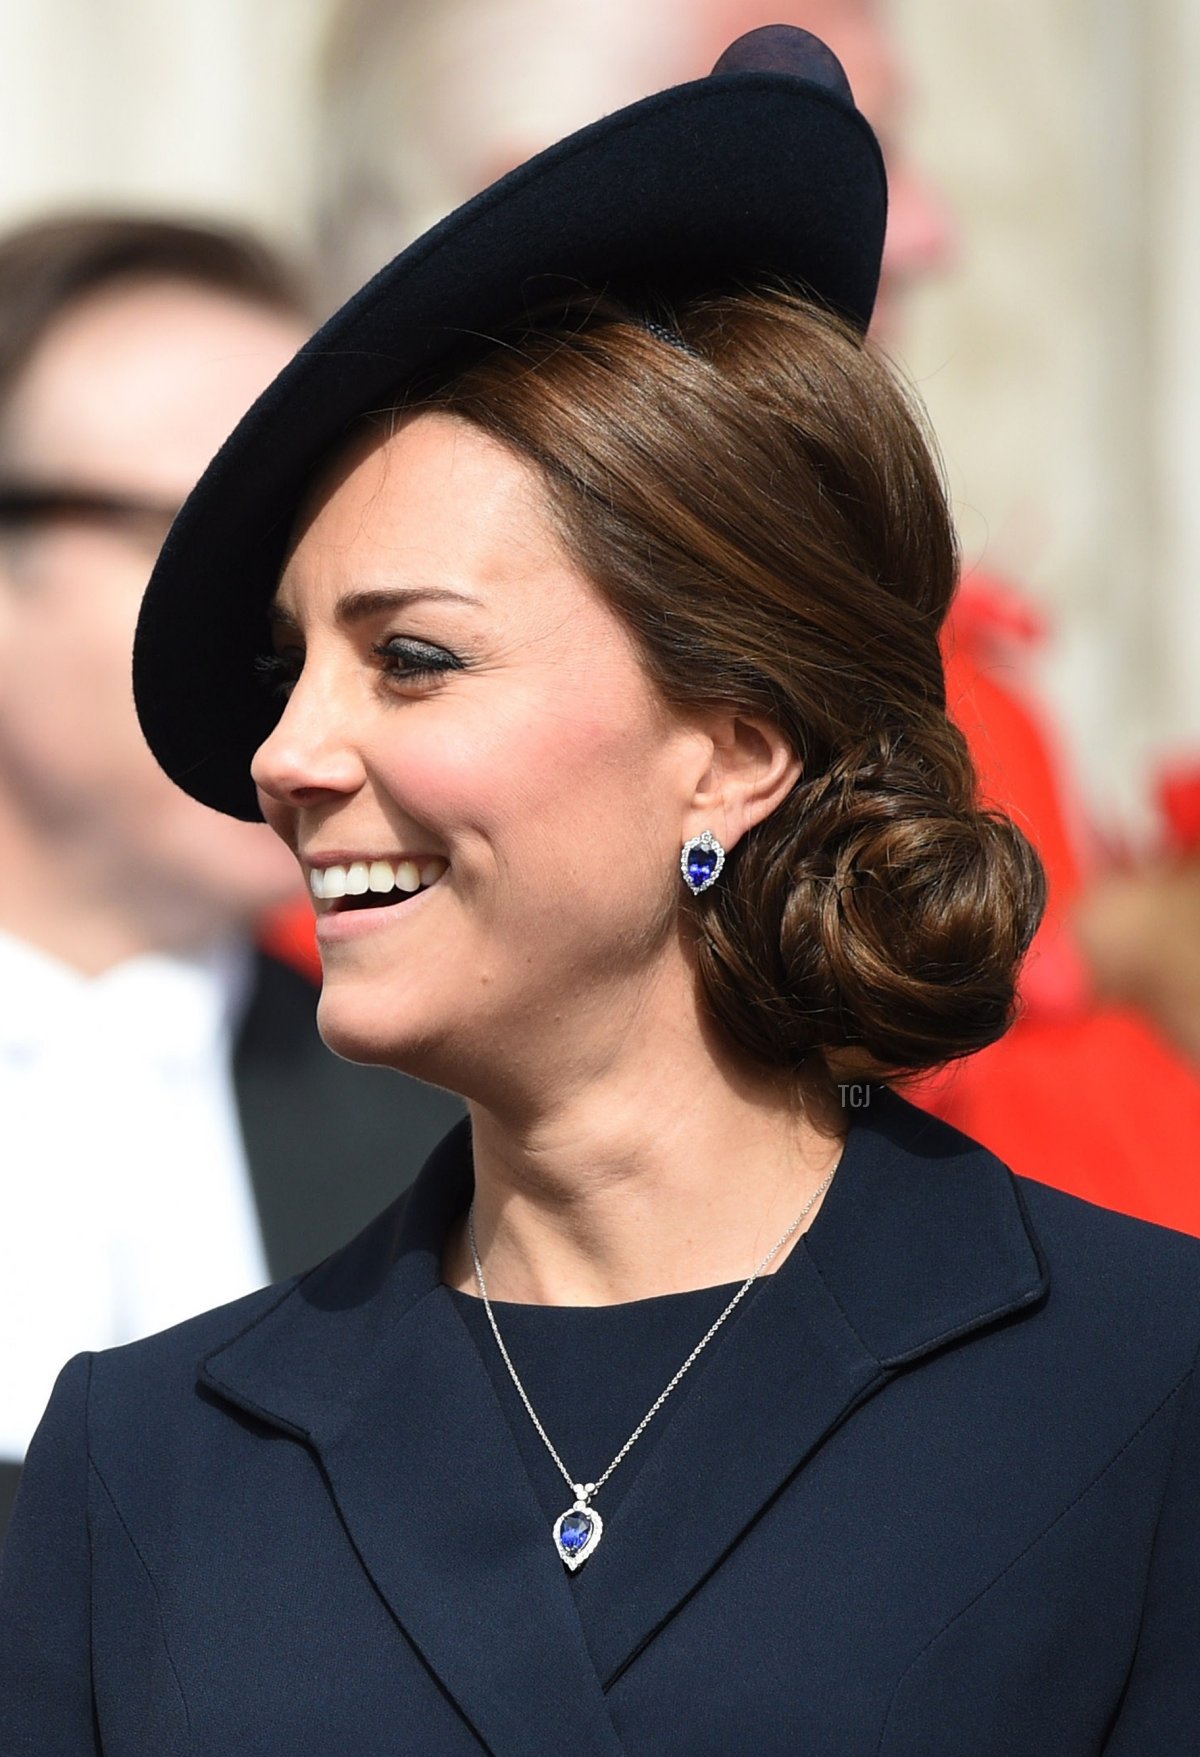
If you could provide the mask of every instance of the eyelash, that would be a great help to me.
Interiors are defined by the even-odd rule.
[[[382,674],[393,682],[418,683],[449,671],[464,669],[464,663],[458,656],[444,649],[421,642],[396,637],[373,645],[369,651],[380,661]],[[271,694],[286,699],[299,677],[303,661],[287,654],[272,652],[258,656],[255,663]]]
[[[397,680],[414,681],[429,678],[448,671],[464,669],[463,661],[456,655],[445,649],[422,642],[395,637],[387,641],[373,645],[371,651],[381,662],[385,675]],[[403,669],[396,661],[404,661]]]

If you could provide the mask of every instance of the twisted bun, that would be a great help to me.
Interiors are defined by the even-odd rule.
[[[803,768],[790,796],[732,850],[719,883],[682,903],[711,1012],[743,1050],[773,1067],[801,1072],[814,1056],[872,1077],[904,1077],[969,1054],[999,1038],[1014,1018],[1017,972],[1045,908],[1045,877],[1034,849],[1011,820],[981,805],[966,741],[948,718],[939,635],[957,580],[957,544],[939,468],[916,404],[856,332],[787,291],[769,290],[701,298],[670,313],[667,327],[592,296],[537,323],[459,374],[432,402],[468,418],[539,465],[567,547],[635,636],[662,697],[685,713],[712,706],[765,716],[785,733]]]
[[[970,1053],[1002,1037],[1015,1016],[1016,973],[1041,918],[1045,900],[1042,866],[1027,840],[1008,818],[974,805],[970,764],[961,735],[948,721],[930,718],[928,725],[855,743],[812,780],[800,782],[780,809],[746,836],[728,861],[722,884],[696,900],[704,906],[697,954],[713,1011],[734,1037],[764,1063],[797,1069],[815,1050],[855,1048],[854,1066],[877,1077],[915,1072]]]

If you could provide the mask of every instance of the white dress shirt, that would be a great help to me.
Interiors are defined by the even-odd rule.
[[[250,976],[250,952],[228,946],[199,959],[143,955],[91,980],[10,935],[0,933],[0,1458],[21,1459],[61,1366],[72,1354],[134,1340],[265,1284],[268,1276],[238,1121],[232,1079],[232,1044]]]

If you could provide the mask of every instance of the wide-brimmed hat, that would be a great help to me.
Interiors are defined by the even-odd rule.
[[[794,287],[866,331],[878,284],[886,217],[886,182],[880,150],[835,57],[819,39],[792,26],[770,26],[738,39],[708,76],[644,99],[581,130],[500,179],[403,251],[323,325],[256,402],[202,476],[171,528],[143,602],[134,651],[134,692],[143,732],[163,769],[193,797],[239,818],[259,818],[249,762],[281,711],[264,686],[256,660],[269,646],[267,616],[295,520],[315,476],[364,412],[389,405],[528,313],[573,287],[607,291],[657,312],[684,298],[766,280]]]

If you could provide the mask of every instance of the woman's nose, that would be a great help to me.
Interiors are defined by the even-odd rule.
[[[252,779],[264,799],[292,807],[311,804],[325,796],[343,796],[355,793],[364,781],[363,763],[346,731],[347,716],[339,711],[330,694],[302,678],[292,690],[276,726],[255,753],[251,766]]]

